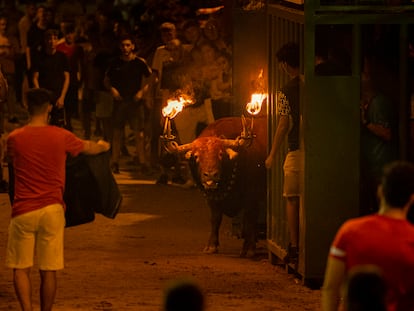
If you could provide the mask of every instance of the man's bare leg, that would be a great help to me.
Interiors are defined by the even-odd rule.
[[[292,247],[296,247],[298,246],[299,236],[299,198],[298,196],[295,196],[291,197],[287,197],[286,208],[287,217],[290,240],[290,243]]]
[[[56,271],[44,271],[40,270],[41,281],[40,290],[40,295],[41,311],[51,311],[54,303],[57,288]]]
[[[32,311],[31,290],[31,281],[30,277],[31,267],[23,269],[14,269],[14,286],[16,294],[20,304],[23,311]]]

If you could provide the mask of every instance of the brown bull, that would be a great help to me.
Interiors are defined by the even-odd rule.
[[[240,256],[245,257],[254,257],[257,238],[257,221],[259,213],[264,211],[266,207],[266,171],[264,164],[266,155],[267,133],[266,117],[259,117],[255,119],[253,132],[249,138],[244,138],[247,132],[243,126],[240,118],[231,117],[221,119],[209,125],[196,140],[189,144],[175,147],[175,151],[186,152],[186,157],[189,161],[194,179],[205,195],[211,211],[211,230],[209,240],[203,252],[214,253],[218,252],[219,242],[219,230],[223,215],[231,217],[242,216],[242,236],[244,240],[243,246]]]

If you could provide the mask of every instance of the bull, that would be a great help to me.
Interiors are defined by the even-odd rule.
[[[267,190],[265,162],[267,141],[267,128],[265,115],[254,119],[254,132],[246,126],[247,120],[234,117],[222,118],[207,126],[197,138],[189,144],[179,145],[175,142],[170,145],[169,150],[184,153],[189,163],[194,180],[205,196],[211,213],[211,229],[209,239],[204,249],[204,253],[217,253],[219,248],[219,231],[223,216],[233,217],[241,215],[241,237],[244,239],[240,257],[254,257],[256,248],[258,227],[258,218],[261,212],[265,211]]]

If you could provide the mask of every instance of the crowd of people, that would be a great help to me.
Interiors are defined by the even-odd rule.
[[[7,82],[8,92],[0,110],[0,132],[5,132],[4,123],[27,124],[8,136],[8,156],[14,167],[16,193],[9,235],[7,263],[14,271],[15,287],[22,309],[30,310],[31,298],[28,291],[35,239],[43,239],[32,232],[40,229],[49,230],[56,238],[56,243],[37,244],[39,253],[46,253],[39,259],[42,282],[42,310],[51,310],[56,290],[56,270],[63,268],[63,228],[62,197],[64,161],[67,152],[76,155],[80,153],[95,154],[111,150],[111,167],[114,174],[120,173],[119,157],[128,154],[126,125],[132,132],[136,150],[134,160],[144,175],[161,162],[160,136],[163,130],[162,109],[169,100],[184,94],[191,98],[191,103],[174,120],[174,133],[180,143],[192,142],[204,126],[219,118],[231,115],[232,93],[231,34],[224,25],[224,8],[219,1],[207,11],[183,1],[148,1],[131,6],[115,6],[113,1],[102,1],[88,14],[84,2],[71,0],[42,4],[26,1],[23,13],[10,0],[0,14],[0,56],[1,74]],[[330,250],[323,289],[322,310],[337,310],[341,302],[341,286],[348,280],[347,310],[371,310],[350,307],[362,304],[352,286],[357,280],[352,271],[362,265],[374,265],[381,273],[367,273],[369,279],[376,278],[378,302],[382,307],[374,310],[413,310],[414,285],[412,276],[414,257],[413,251],[414,231],[412,224],[407,221],[407,214],[414,201],[414,169],[411,163],[397,162],[386,168],[378,192],[380,203],[378,213],[346,222],[339,230]],[[300,148],[299,143],[299,92],[303,82],[299,68],[299,46],[286,44],[276,55],[281,68],[291,79],[278,95],[278,125],[266,164],[270,169],[285,137],[289,145],[284,168],[284,195],[287,201],[286,212],[290,232],[287,262],[295,262],[298,258]],[[375,114],[364,101],[361,117],[362,126],[376,133],[375,121],[381,124],[380,133],[386,138],[391,135],[384,120],[375,120]],[[364,85],[362,100],[381,100],[370,83]],[[68,132],[73,130],[73,117],[81,120],[85,141]],[[33,226],[28,242],[21,239],[19,225]],[[52,189],[56,193],[33,198],[27,191],[34,188],[42,191]],[[15,113],[21,108],[28,109],[28,123]],[[383,167],[381,162],[376,168],[375,192]],[[56,175],[55,184],[51,185],[45,172]],[[93,136],[104,139],[96,144],[89,139]],[[58,257],[47,256],[51,250],[58,250]],[[45,221],[36,224],[32,215]],[[50,229],[51,219],[59,224]],[[196,303],[203,305],[202,296]]]
[[[232,84],[231,59],[231,29],[225,26],[225,8],[222,1],[210,1],[210,8],[201,8],[198,3],[189,1],[138,1],[132,4],[107,0],[98,1],[93,5],[77,0],[58,1],[26,1],[19,7],[12,1],[7,1],[0,15],[0,65],[9,85],[9,97],[1,115],[0,123],[9,122],[19,124],[25,123],[16,113],[25,107],[24,91],[33,87],[40,87],[53,91],[55,98],[55,104],[50,123],[73,130],[72,118],[80,118],[84,138],[100,137],[112,143],[112,167],[114,173],[119,173],[119,156],[129,154],[125,144],[128,140],[136,140],[136,153],[132,158],[144,174],[159,165],[162,154],[159,142],[163,124],[161,110],[168,100],[184,93],[192,98],[192,102],[174,122],[175,135],[181,143],[192,141],[203,127],[217,119],[231,114],[231,88]],[[135,71],[134,78],[130,75],[131,63],[142,63]],[[127,62],[124,72],[118,72],[120,62]],[[126,49],[124,40],[128,36],[131,45]],[[128,137],[126,120],[133,133]],[[128,101],[128,109],[118,109]],[[141,91],[137,97],[129,93]]]

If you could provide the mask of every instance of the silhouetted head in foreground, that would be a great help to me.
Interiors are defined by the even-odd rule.
[[[386,293],[386,285],[380,270],[375,266],[365,265],[363,266],[357,266],[351,271],[347,280],[347,286],[346,290],[347,292],[345,304],[346,308],[346,311],[386,311],[386,305],[385,301]]]
[[[166,289],[164,303],[164,311],[204,311],[204,296],[200,288],[194,283],[190,281],[178,281],[173,283]]]

